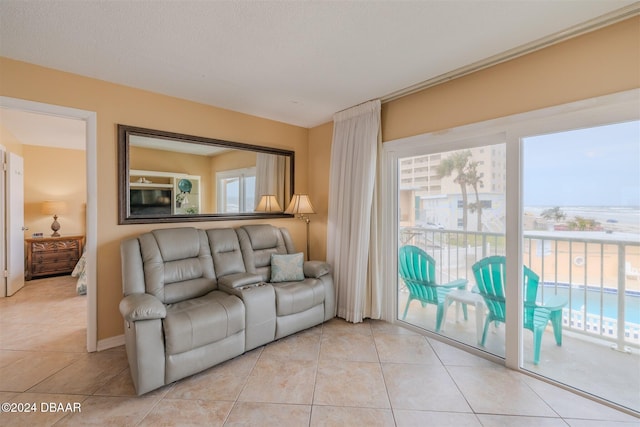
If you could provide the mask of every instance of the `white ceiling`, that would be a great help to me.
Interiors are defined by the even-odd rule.
[[[0,55],[14,59],[305,127],[310,127],[330,121],[334,113],[367,100],[380,97],[561,31],[634,3],[622,0],[537,0],[311,1],[124,1],[106,0],[84,1],[22,1],[0,0]]]

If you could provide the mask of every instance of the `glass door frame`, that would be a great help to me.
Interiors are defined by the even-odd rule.
[[[398,268],[397,264],[399,220],[398,211],[398,162],[400,158],[468,148],[468,144],[482,145],[483,137],[505,133],[507,178],[506,195],[506,273],[507,321],[505,325],[505,355],[504,359],[471,346],[454,341],[442,335],[420,329],[425,335],[434,337],[470,352],[495,361],[502,361],[506,367],[554,382],[552,379],[538,375],[523,368],[522,343],[522,288],[521,284],[523,255],[522,230],[522,139],[526,137],[622,122],[640,119],[640,88],[533,111],[400,139],[383,143],[381,166],[382,170],[382,225],[383,247],[388,248],[394,254],[384,266],[382,272],[385,283],[392,284],[386,287],[386,303],[383,309],[383,319],[392,323],[400,323],[412,329],[419,329],[399,320],[397,287],[398,281]]]

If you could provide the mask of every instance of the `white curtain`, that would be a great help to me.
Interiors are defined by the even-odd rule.
[[[336,290],[338,316],[354,323],[361,322],[365,317],[380,318],[381,312],[381,287],[379,272],[378,213],[376,187],[377,163],[380,142],[379,138],[380,122],[380,100],[374,100],[335,114],[330,173],[327,257],[329,263],[333,265]]]
[[[284,206],[285,200],[285,157],[279,155],[264,153],[257,153],[256,164],[255,203],[258,204],[263,195],[275,195],[278,202],[283,210],[288,206]]]

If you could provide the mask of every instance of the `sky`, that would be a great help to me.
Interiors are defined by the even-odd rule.
[[[640,206],[640,121],[630,122],[526,138],[524,142],[524,206]]]

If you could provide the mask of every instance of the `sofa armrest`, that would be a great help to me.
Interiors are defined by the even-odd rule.
[[[306,261],[303,265],[304,276],[308,278],[319,278],[329,273],[330,273],[331,269],[329,264],[325,262],[321,261]]]
[[[235,273],[222,277],[218,279],[218,284],[223,287],[230,288],[234,289],[256,284],[262,282],[262,276],[258,274],[250,273]]]
[[[133,321],[157,319],[162,319],[166,317],[166,307],[161,301],[152,295],[148,294],[132,294],[123,298],[118,306],[124,319],[128,321]]]

